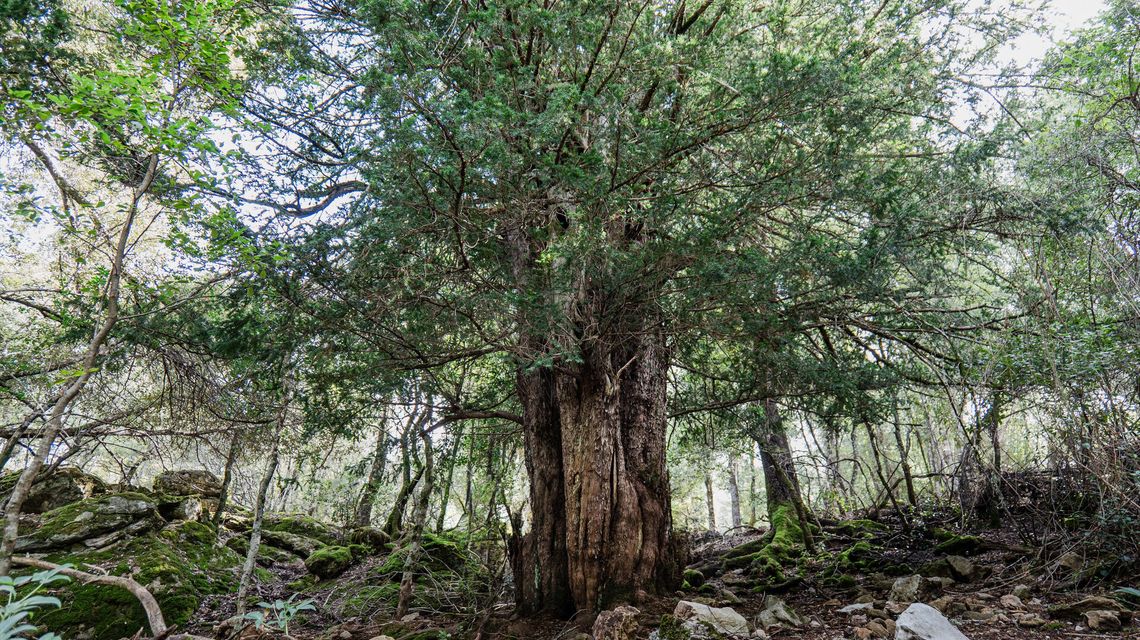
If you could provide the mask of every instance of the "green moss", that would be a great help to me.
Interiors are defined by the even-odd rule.
[[[262,566],[271,566],[279,564],[287,564],[300,559],[297,555],[262,541],[258,548],[257,563]],[[226,546],[236,552],[244,558],[248,554],[249,542],[248,537],[239,535],[233,537],[226,541]]]
[[[148,496],[135,492],[123,492],[90,498],[56,508],[45,513],[39,526],[29,534],[30,538],[41,541],[59,537],[65,538],[81,532],[96,531],[95,535],[124,527],[131,522],[150,518],[156,523],[160,521],[159,515],[153,508],[154,503]],[[107,504],[118,499],[134,502],[141,501],[151,506],[150,513],[144,512],[127,515],[107,512]],[[80,517],[89,511],[91,516]]]
[[[689,629],[684,625],[686,624],[672,615],[664,614],[661,619],[657,631],[657,637],[660,640],[692,640],[690,639],[698,636]],[[711,640],[722,640],[724,636],[706,623],[699,622],[704,628],[704,632],[699,636]]]
[[[52,562],[96,565],[104,568],[114,575],[129,575],[153,593],[169,624],[184,625],[198,608],[206,595],[230,593],[235,589],[242,558],[230,549],[213,545],[212,530],[198,523],[183,522],[166,528],[162,532],[134,538],[107,550],[53,555],[48,558]],[[140,628],[146,627],[145,614],[135,598],[126,590],[97,585],[72,583],[55,591],[62,601],[61,608],[41,614],[37,623],[64,636],[88,635],[93,640],[112,640],[132,635]]]
[[[683,580],[682,589],[695,589],[701,587],[705,582],[705,576],[700,571],[693,569],[686,569],[683,574]]]
[[[265,516],[262,526],[264,531],[273,531],[297,534],[315,539],[326,545],[335,545],[340,543],[341,536],[336,532],[334,528],[311,517],[298,514],[272,514]]]
[[[353,589],[351,595],[343,601],[342,607],[339,613],[343,616],[354,617],[368,617],[381,610],[394,608],[398,599],[399,591],[399,584],[394,582],[377,585],[360,585]]]
[[[461,535],[448,533],[438,534],[427,532],[423,535],[422,542],[423,550],[430,559],[450,569],[459,569],[466,563],[466,556],[464,546],[465,540]]]
[[[936,551],[943,553],[950,554],[970,555],[979,552],[983,546],[982,540],[976,536],[970,535],[954,535],[954,536],[944,540],[935,547]]]
[[[877,534],[887,530],[886,526],[873,520],[865,519],[856,519],[842,522],[834,526],[832,530],[839,535],[843,535],[854,538],[873,538]]]
[[[328,546],[316,551],[305,560],[305,566],[311,573],[323,579],[333,578],[344,572],[354,561],[352,552],[348,547],[338,546]]]

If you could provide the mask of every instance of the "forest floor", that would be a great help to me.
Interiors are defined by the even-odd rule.
[[[936,607],[971,640],[1025,639],[1140,638],[1140,627],[1130,614],[1136,603],[1120,599],[1113,587],[1140,584],[1135,578],[1117,578],[1115,582],[1090,579],[1098,564],[1072,551],[1047,553],[1024,544],[1012,526],[978,531],[948,530],[949,519],[925,521],[883,518],[825,525],[815,558],[849,556],[858,560],[843,564],[843,578],[836,580],[835,564],[814,560],[799,563],[796,578],[773,594],[762,592],[746,568],[710,575],[704,584],[636,603],[638,630],[631,638],[649,638],[682,600],[735,609],[754,628],[753,637],[823,640],[894,638],[894,621],[906,606],[891,601],[898,582],[912,575],[924,576],[913,599]],[[301,619],[290,631],[295,638],[330,640],[373,640],[382,636],[411,640],[434,638],[585,640],[591,632],[595,616],[584,615],[569,621],[541,617],[517,618],[506,601],[480,612],[464,611],[457,601],[448,613],[447,596],[435,595],[437,606],[423,602],[401,621],[392,620],[390,607],[357,607],[357,616],[345,603],[393,595],[369,583],[382,557],[352,569],[338,579],[310,587],[304,595],[314,599],[318,612]],[[742,528],[729,535],[703,534],[692,541],[688,566],[709,566],[734,549],[763,539],[763,530]],[[763,611],[772,607],[775,596],[799,616],[798,625],[786,621],[765,627],[757,622]],[[288,598],[298,574],[282,567],[278,582],[263,584],[265,598]],[[216,621],[230,612],[230,603],[220,602],[209,615]],[[1094,613],[1091,620],[1085,612],[1108,610],[1116,620]],[[850,605],[860,605],[857,611],[841,612]]]

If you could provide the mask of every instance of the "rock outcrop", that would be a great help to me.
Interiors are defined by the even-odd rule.
[[[73,467],[61,467],[48,474],[41,474],[32,485],[21,509],[25,514],[41,514],[105,492],[107,488],[102,480]],[[21,472],[13,472],[0,476],[0,502],[6,502]]]
[[[154,480],[153,488],[155,492],[174,496],[197,495],[207,498],[218,498],[221,493],[221,481],[211,472],[204,470],[180,470],[162,472]]]
[[[117,493],[83,500],[54,509],[44,514],[38,527],[30,533],[19,538],[16,544],[16,552],[40,552],[64,550],[78,546],[97,550],[132,535],[137,535],[159,528],[164,522],[157,510],[155,502],[147,495],[136,493]]]

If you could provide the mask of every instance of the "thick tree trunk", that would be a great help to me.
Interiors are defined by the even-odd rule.
[[[704,481],[706,492],[707,522],[707,527],[709,531],[716,531],[717,527],[715,509],[715,499],[713,481],[712,476],[710,471],[706,469],[704,476]]]
[[[676,576],[672,560],[670,492],[665,456],[667,354],[663,335],[653,329],[625,332],[620,343],[598,338],[582,346],[582,361],[557,379],[557,394],[562,427],[562,456],[565,481],[567,553],[569,585],[576,608],[595,611],[621,599],[641,600],[648,592],[660,591]]]
[[[730,455],[729,462],[729,468],[728,485],[730,497],[732,527],[735,528],[742,526],[742,520],[740,494],[738,471],[738,456],[734,450]]]
[[[386,466],[388,447],[386,412],[378,429],[373,459],[370,466],[369,475],[359,497],[355,510],[354,521],[355,526],[362,527],[370,525],[374,504],[381,485]]]
[[[561,425],[553,371],[546,369],[527,370],[520,368],[516,380],[519,399],[523,407],[523,427],[526,471],[528,475],[531,516],[530,527],[524,536],[517,525],[512,535],[510,554],[516,593],[516,603],[519,613],[526,615],[544,610],[566,617],[575,611],[569,588],[566,539],[566,519],[562,452]]]

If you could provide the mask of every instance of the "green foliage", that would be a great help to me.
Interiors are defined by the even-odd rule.
[[[266,602],[258,602],[260,610],[245,614],[244,618],[253,622],[255,628],[261,631],[268,630],[277,630],[287,634],[290,622],[305,611],[315,611],[316,607],[312,604],[312,600],[308,599],[295,602],[296,594],[285,601],[278,599],[272,603]]]
[[[40,595],[40,591],[50,588],[56,584],[69,582],[69,578],[59,573],[61,569],[70,568],[70,564],[58,568],[16,577],[8,576],[0,576],[0,591],[7,599],[0,611],[0,640],[20,640],[28,638],[36,638],[37,626],[29,622],[42,609],[60,606],[60,600],[54,596]],[[60,640],[54,633],[45,633],[38,636],[38,640]]]

